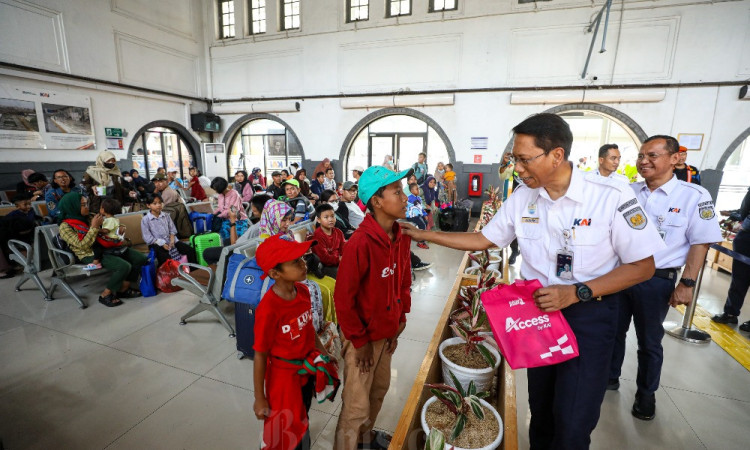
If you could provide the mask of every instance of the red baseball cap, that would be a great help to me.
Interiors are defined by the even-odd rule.
[[[311,246],[317,244],[317,241],[312,240],[299,243],[289,236],[284,234],[277,234],[266,239],[257,248],[255,257],[257,263],[263,271],[262,279],[266,278],[269,271],[278,265],[299,258],[308,252]]]
[[[679,148],[678,152],[686,152],[689,150],[684,146],[679,146]]]

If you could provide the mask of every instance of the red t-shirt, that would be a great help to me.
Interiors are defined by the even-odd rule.
[[[254,350],[258,352],[267,352],[272,356],[288,359],[304,359],[315,347],[315,332],[312,320],[311,301],[308,288],[304,284],[296,283],[297,295],[294,300],[285,300],[278,296],[271,287],[263,297],[256,310]]]

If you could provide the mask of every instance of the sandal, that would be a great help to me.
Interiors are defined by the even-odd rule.
[[[371,441],[366,443],[358,443],[357,449],[368,450],[388,450],[392,436],[382,431],[373,430],[374,434]]]
[[[99,296],[99,297],[98,301],[102,304],[108,307],[114,307],[119,306],[123,304],[123,302],[121,301],[112,294],[109,295],[105,297]]]
[[[131,288],[128,288],[127,290],[120,292],[117,293],[117,298],[123,298],[127,299],[141,297],[142,295],[143,294],[139,291]]]

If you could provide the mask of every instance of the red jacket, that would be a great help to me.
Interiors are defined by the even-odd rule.
[[[338,322],[346,339],[350,340],[355,348],[360,348],[368,342],[394,337],[398,331],[400,323],[406,322],[406,313],[410,312],[411,302],[410,287],[411,289],[410,238],[402,233],[398,223],[394,223],[393,228],[395,238],[393,242],[369,213],[346,244],[338,272],[334,299]]]
[[[321,227],[318,227],[313,234],[313,239],[317,240],[319,244],[312,246],[312,252],[317,255],[324,266],[339,266],[340,257],[343,255],[344,245],[346,242],[343,232],[337,228],[333,227],[333,233],[329,236],[323,231]]]

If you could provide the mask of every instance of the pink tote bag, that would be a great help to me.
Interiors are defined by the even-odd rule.
[[[500,285],[482,294],[481,299],[489,320],[491,328],[501,352],[512,369],[529,368],[557,364],[579,356],[576,338],[561,311],[544,312],[534,304],[533,293],[543,285],[537,280],[519,280],[509,285]]]

